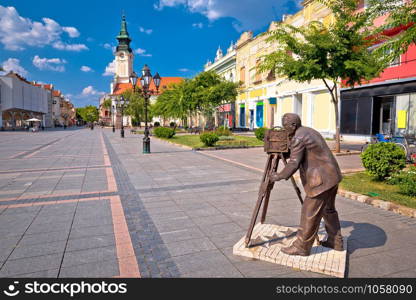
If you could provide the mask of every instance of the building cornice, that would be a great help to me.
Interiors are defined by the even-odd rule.
[[[236,54],[237,54],[235,50],[233,50],[225,55],[224,57],[216,61],[210,65],[204,68],[205,71],[207,71],[215,69],[230,62],[232,62],[232,60],[236,60]]]
[[[362,89],[370,87],[385,85],[389,85],[393,84],[409,82],[414,81],[416,81],[416,77],[410,77],[410,78],[391,80],[387,80],[379,82],[362,85],[355,87],[340,88],[341,93],[343,91],[355,90]]]

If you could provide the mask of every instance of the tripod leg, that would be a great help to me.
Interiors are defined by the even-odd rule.
[[[266,218],[267,211],[269,202],[270,195],[272,190],[274,186],[274,182],[269,182],[265,196],[262,214],[261,217],[260,222],[263,224]],[[279,156],[277,155],[276,155],[273,160],[271,171],[272,172],[276,172],[278,167],[279,160]]]
[[[303,205],[303,201],[300,189],[299,188],[296,183],[296,182],[292,175],[290,178],[292,185],[294,188],[298,198],[301,204]],[[283,161],[283,162],[286,167],[287,163],[287,162],[285,158],[281,152],[280,155],[280,156]]]
[[[273,158],[273,156],[269,154],[266,164],[259,191],[258,199],[252,215],[251,221],[249,227],[248,232],[247,232],[245,241],[246,247],[248,247],[250,242],[251,237],[256,221],[261,205],[265,196],[265,192],[264,190],[267,183],[269,179],[269,174]]]

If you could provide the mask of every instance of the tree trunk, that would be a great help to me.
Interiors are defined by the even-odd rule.
[[[340,140],[340,122],[339,118],[338,99],[337,80],[333,80],[333,86],[332,88],[330,87],[325,79],[322,80],[325,84],[327,88],[330,93],[332,100],[333,105],[334,103],[335,119],[336,124],[335,143],[335,151],[336,153],[340,153],[341,149]]]
[[[335,115],[336,129],[335,138],[336,142],[335,147],[335,151],[336,153],[340,153],[341,149],[340,140],[340,129],[339,118],[339,114],[338,103],[336,102],[332,102],[334,103]]]
[[[335,80],[334,82],[334,87],[333,92],[335,93],[334,98],[335,98],[334,105],[335,111],[336,131],[336,136],[335,134],[336,141],[335,152],[340,154],[341,150],[340,130],[340,120],[338,103],[339,103],[338,95],[337,84]]]

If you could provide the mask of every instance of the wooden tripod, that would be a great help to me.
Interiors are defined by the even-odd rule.
[[[253,212],[249,228],[246,236],[245,243],[246,247],[251,247],[250,243],[253,230],[263,201],[264,201],[263,209],[260,221],[263,224],[266,218],[267,211],[269,202],[270,193],[274,186],[274,182],[270,178],[273,173],[277,172],[279,161],[281,159],[286,166],[287,162],[282,152],[278,153],[269,153],[262,179],[259,191],[258,198],[255,208]],[[292,176],[290,179],[299,200],[303,206],[303,201],[300,190]]]

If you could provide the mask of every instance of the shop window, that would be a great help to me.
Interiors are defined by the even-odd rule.
[[[416,136],[416,93],[412,93],[411,95],[410,93],[410,100],[409,98],[410,104],[408,120],[408,134],[415,134]]]
[[[270,71],[269,72],[267,76],[267,80],[269,81],[272,81],[276,79],[275,71],[274,69]]]

